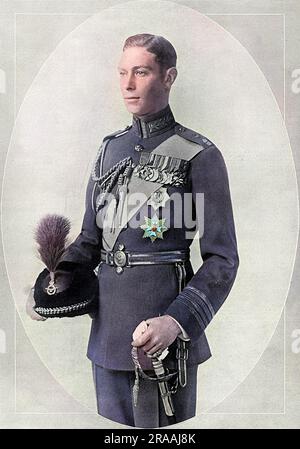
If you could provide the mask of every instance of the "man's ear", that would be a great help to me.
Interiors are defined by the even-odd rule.
[[[170,90],[172,85],[174,82],[177,76],[177,71],[176,67],[171,67],[167,69],[165,73],[164,82],[167,89],[168,90]]]

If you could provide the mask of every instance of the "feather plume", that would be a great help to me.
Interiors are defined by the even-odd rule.
[[[41,219],[35,231],[34,236],[35,240],[38,245],[39,256],[50,272],[54,272],[61,258],[64,253],[67,242],[67,238],[71,228],[70,220],[63,216],[55,214],[48,214]]]

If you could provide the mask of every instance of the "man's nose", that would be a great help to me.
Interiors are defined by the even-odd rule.
[[[135,87],[135,83],[134,74],[131,74],[127,76],[125,82],[125,89],[128,90],[134,90],[136,86]]]

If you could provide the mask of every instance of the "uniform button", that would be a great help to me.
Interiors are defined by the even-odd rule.
[[[144,148],[142,145],[138,144],[136,146],[135,144],[135,148],[134,146],[135,151],[139,152],[143,150]]]

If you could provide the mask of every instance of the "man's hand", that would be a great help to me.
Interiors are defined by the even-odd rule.
[[[141,323],[145,323],[148,325],[143,332],[138,332],[138,336],[133,335],[134,341],[133,339],[132,345],[136,347],[140,347],[148,354],[152,355],[159,350],[163,350],[167,347],[173,343],[177,336],[181,333],[181,329],[172,317],[168,315],[164,315],[159,317],[151,318]],[[142,325],[141,324],[135,329],[137,329]]]
[[[34,311],[35,302],[33,294],[34,289],[31,289],[29,293],[28,298],[26,304],[26,312],[29,317],[33,320],[40,321],[44,321],[48,319],[44,317],[43,317],[36,312]]]

